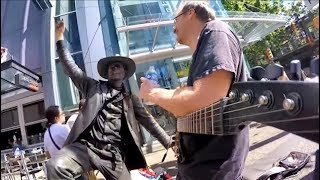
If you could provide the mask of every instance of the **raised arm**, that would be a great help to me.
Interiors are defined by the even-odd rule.
[[[65,28],[64,23],[65,22],[61,21],[56,24],[56,33],[55,31],[56,37],[56,41],[57,51],[59,58],[61,64],[62,64],[65,74],[70,77],[73,82],[80,92],[81,92],[86,98],[88,93],[88,89],[93,86],[93,84],[97,83],[97,81],[87,76],[86,75],[78,66],[75,62],[66,46],[65,47],[63,32],[64,34]]]

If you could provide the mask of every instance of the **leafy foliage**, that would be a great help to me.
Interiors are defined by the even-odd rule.
[[[284,0],[236,0],[238,1],[230,0],[221,0],[222,3],[227,11],[243,11],[260,12],[274,14],[281,14],[291,16],[303,14],[307,11],[300,1],[296,2],[292,1],[291,5],[288,9],[284,5]],[[275,56],[281,52],[280,46],[287,40],[291,38],[291,34],[285,31],[285,27],[281,27],[267,35],[264,39],[248,46],[244,49],[244,53],[251,67],[258,65],[263,66],[269,63],[265,59],[264,55],[267,48],[270,48]]]

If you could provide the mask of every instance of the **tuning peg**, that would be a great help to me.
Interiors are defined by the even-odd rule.
[[[290,63],[290,80],[294,80],[301,81],[302,79],[302,73],[301,64],[300,60],[292,60]]]
[[[266,72],[264,68],[260,66],[256,66],[252,68],[251,67],[250,74],[251,78],[255,80],[259,81],[264,78],[266,77]]]
[[[284,103],[282,104],[284,109],[287,110],[293,110],[295,108],[295,104],[294,100],[288,98],[284,98],[286,99],[282,102]]]
[[[265,95],[261,95],[258,99],[259,104],[262,105],[267,105],[269,102],[269,98]]]
[[[302,108],[301,99],[300,95],[294,92],[291,93],[287,95],[285,95],[285,99],[283,100],[282,105],[283,109],[286,110],[286,111],[294,114],[299,112],[301,109]]]
[[[283,75],[284,68],[280,64],[274,63],[270,64],[266,67],[265,71],[266,69],[266,75],[267,79],[273,80],[277,80],[279,77]]]
[[[250,95],[247,93],[245,93],[241,95],[241,100],[244,101],[249,101],[250,99]]]
[[[233,91],[232,90],[229,94],[229,98],[232,99],[236,98],[236,93]]]
[[[318,58],[311,60],[310,67],[310,69],[311,73],[317,76],[319,76],[319,58]]]

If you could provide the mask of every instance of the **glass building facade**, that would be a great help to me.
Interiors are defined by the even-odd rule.
[[[85,70],[81,45],[79,35],[76,12],[75,4],[75,0],[66,1],[64,0],[58,0],[56,1],[54,21],[63,20],[66,28],[64,35],[64,39],[67,47],[75,61],[78,66],[85,72]],[[60,106],[65,110],[71,109],[76,107],[79,102],[80,96],[78,91],[73,84],[70,78],[69,78],[64,74],[62,66],[58,58],[57,54],[55,54],[55,62],[57,78],[57,85],[59,89]]]
[[[39,10],[32,1],[3,1],[1,4],[1,27],[4,31],[1,35],[1,45],[9,49],[10,54],[12,54],[14,60],[42,76],[42,86],[39,92],[34,93],[21,89],[16,91],[1,95],[1,135],[5,140],[1,145],[1,150],[5,150],[11,148],[7,140],[15,138],[21,139],[24,144],[30,147],[42,145],[43,141],[43,136],[46,129],[45,108],[51,105],[59,105],[65,110],[75,109],[78,105],[80,94],[68,77],[64,75],[61,65],[55,52],[54,37],[49,33],[54,31],[53,22],[58,19],[63,19],[66,26],[65,38],[67,46],[79,67],[85,71],[81,45],[79,37],[75,5],[75,0],[71,1],[57,0],[51,10]],[[26,34],[24,39],[13,38],[22,33]],[[18,20],[14,22],[9,17],[14,13]],[[51,78],[48,78],[47,72],[53,72]],[[38,29],[33,33],[28,30]],[[54,97],[53,91],[58,95]],[[50,62],[54,65],[50,67]],[[11,11],[15,8],[15,12]]]
[[[111,2],[111,5],[116,28],[157,22],[159,23],[172,20],[178,7],[182,1],[163,1],[141,0],[116,0]],[[121,32],[117,31],[119,40],[120,54],[126,56],[133,56],[139,54],[164,50],[176,47],[177,46],[175,36],[173,32],[173,24],[169,25],[145,28],[138,28],[131,31]],[[191,53],[190,55],[177,57],[175,56],[150,60],[142,63],[137,63],[137,68],[134,77],[129,79],[131,88],[134,93],[138,93],[140,84],[139,78],[145,76],[150,67],[155,67],[158,77],[158,84],[163,88],[170,89],[174,89],[182,83],[186,82],[190,64],[191,64]],[[169,134],[173,134],[175,131],[175,124],[174,117],[169,113],[160,107],[153,105],[149,105],[145,104],[150,113],[156,118],[158,122]],[[226,15],[224,8],[219,1],[211,1],[211,5],[220,16]],[[150,139],[146,138],[148,142]]]
[[[62,19],[66,24],[65,38],[67,46],[78,66],[90,77],[97,79],[102,79],[97,73],[97,64],[99,59],[118,54],[131,57],[147,54],[156,54],[162,51],[170,52],[165,55],[161,55],[143,60],[135,58],[137,68],[133,77],[129,79],[128,83],[132,92],[137,94],[140,86],[140,77],[145,76],[151,66],[155,67],[158,78],[158,83],[162,88],[173,89],[186,81],[191,60],[191,53],[175,53],[175,49],[182,48],[176,42],[172,23],[164,26],[143,27],[147,24],[160,24],[172,20],[178,7],[182,1],[178,0],[167,1],[137,0],[59,0],[51,1],[53,7],[40,11],[32,0],[20,1],[3,0],[1,4],[1,45],[7,47],[19,63],[42,75],[42,87],[40,92],[34,93],[21,90],[1,96],[1,131],[2,137],[9,139],[14,135],[30,146],[41,144],[43,140],[43,134],[46,128],[44,114],[45,108],[51,105],[59,105],[65,110],[76,111],[81,95],[72,82],[64,73],[55,51],[55,39],[54,34],[55,22]],[[172,115],[158,106],[145,104],[147,108],[165,130],[172,135],[175,131],[175,121]],[[210,4],[219,17],[230,17],[224,9],[220,1],[210,0]],[[153,138],[142,127],[142,135],[145,143],[152,142]],[[141,26],[128,31],[119,30],[128,26]],[[10,148],[8,144],[1,144],[1,150]],[[16,22],[9,21],[12,16],[18,17]],[[245,29],[239,26],[239,31]],[[31,28],[35,31],[27,31]],[[26,47],[30,47],[27,52]]]
[[[122,26],[137,25],[154,22],[168,21],[172,19],[177,8],[182,1],[123,0],[121,1],[116,0],[104,1],[56,0],[51,9],[51,14],[50,18],[51,24],[50,29],[54,32],[54,27],[52,21],[63,20],[66,26],[66,30],[64,36],[67,43],[67,46],[78,66],[90,76],[96,79],[101,79],[96,71],[96,65],[98,60],[104,56],[112,56],[116,54],[120,54],[124,56],[128,56],[175,47],[176,43],[172,25],[142,29],[126,32],[118,32],[117,28]],[[47,99],[50,94],[45,91],[41,94],[46,98],[40,97],[37,102],[29,102],[29,104],[21,104],[22,110],[19,117],[19,107],[2,108],[2,113],[4,118],[1,119],[2,129],[2,133],[5,137],[9,138],[15,135],[22,138],[23,142],[29,145],[40,143],[44,140],[42,138],[45,128],[44,108],[54,104],[58,104],[65,110],[71,110],[76,109],[78,103],[81,95],[75,87],[70,79],[64,73],[55,51],[54,38],[51,34],[50,41],[51,56],[45,57],[53,61],[49,70],[54,72],[52,77],[51,90],[57,94],[50,103]],[[188,68],[190,64],[191,56],[187,56],[171,58],[162,58],[137,64],[137,69],[134,77],[130,78],[129,83],[133,93],[138,93],[140,82],[140,77],[145,76],[147,71],[151,66],[155,67],[158,77],[158,83],[161,87],[169,89],[175,88],[185,81],[188,73]],[[157,119],[159,123],[169,134],[173,134],[175,130],[175,124],[173,116],[158,106],[151,105],[145,105],[151,114]],[[216,11],[223,14],[224,10],[222,6],[213,0],[212,6],[219,9]],[[148,133],[143,130],[143,137],[145,137],[145,142],[153,140]],[[44,64],[38,63],[40,70]],[[38,112],[28,116],[28,112]],[[2,149],[8,148],[8,145],[3,145]],[[18,120],[22,115],[24,120]],[[11,3],[7,2],[7,9]],[[34,5],[28,1],[30,6]],[[49,84],[44,82],[43,85]]]

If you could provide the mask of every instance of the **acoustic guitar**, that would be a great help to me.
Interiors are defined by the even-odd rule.
[[[228,96],[215,103],[200,109],[183,117],[178,118],[177,123],[177,132],[214,135],[231,135],[240,131],[243,127],[251,122],[257,122],[278,128],[288,132],[293,133],[313,141],[319,143],[319,82],[289,81],[250,81],[244,82],[234,83]]]

